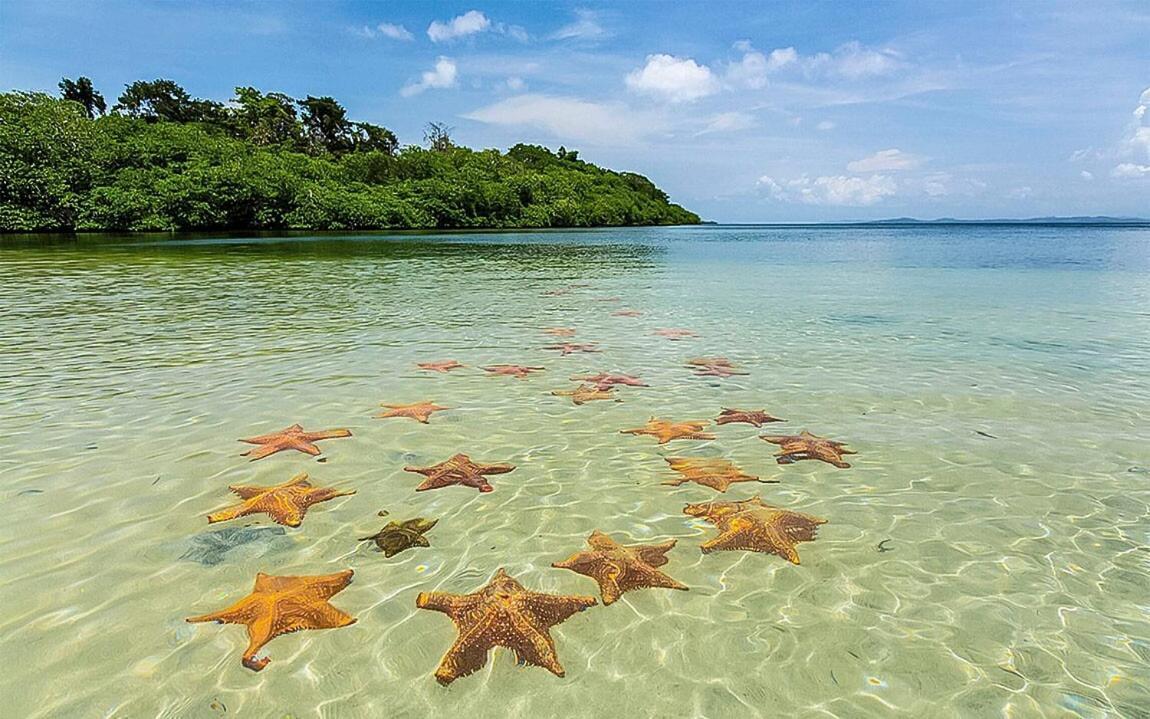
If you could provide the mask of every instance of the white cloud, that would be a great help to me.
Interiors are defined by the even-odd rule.
[[[376,29],[381,35],[392,39],[404,41],[412,41],[414,37],[411,32],[406,29],[403,25],[387,23],[380,23]]]
[[[745,112],[726,112],[712,116],[704,129],[696,134],[700,135],[718,132],[730,132],[748,129],[755,126],[755,117]]]
[[[730,63],[726,70],[726,80],[736,86],[758,89],[767,86],[767,76],[797,61],[798,56],[794,48],[785,48],[773,50],[769,55],[756,51],[748,40],[741,40],[733,44],[734,49],[744,54],[739,61]]]
[[[443,42],[478,33],[491,29],[492,23],[483,12],[472,10],[445,22],[433,21],[427,29],[427,36],[434,42]]]
[[[1088,181],[1093,181],[1094,177],[1093,173],[1088,171],[1084,170],[1080,172],[1080,176],[1083,180]]]
[[[577,141],[601,145],[627,143],[657,128],[658,123],[648,116],[634,113],[622,105],[596,103],[569,97],[534,94],[525,94],[509,98],[465,114],[465,118],[489,124],[512,127],[531,127],[543,130],[564,142]]]
[[[576,20],[562,27],[551,36],[554,39],[593,39],[605,36],[606,32],[599,22],[599,14],[594,11],[585,9],[575,9]]]
[[[710,69],[705,65],[700,65],[690,58],[680,58],[665,54],[648,55],[645,66],[628,74],[625,79],[626,85],[634,91],[663,98],[671,102],[689,102],[716,93],[719,89],[719,83]]]
[[[1144,165],[1133,163],[1121,163],[1113,168],[1111,172],[1111,176],[1118,179],[1133,179],[1145,177],[1150,177],[1150,165]]]
[[[451,88],[456,85],[457,73],[457,67],[454,61],[449,58],[440,56],[432,70],[423,72],[419,81],[407,84],[401,90],[401,95],[408,97],[422,92],[429,89],[442,89]]]
[[[897,185],[892,178],[878,174],[867,177],[847,176],[822,176],[813,178],[803,177],[781,182],[764,175],[758,181],[758,186],[766,191],[773,199],[783,202],[817,205],[850,206],[868,206],[878,203],[884,198],[897,194]]]
[[[921,157],[903,152],[896,148],[879,151],[868,157],[848,163],[847,167],[848,171],[861,173],[891,171],[901,171],[914,169],[921,164]]]
[[[776,71],[793,64],[798,61],[798,54],[794,47],[774,49],[770,54],[767,61],[767,69],[772,72]]]
[[[902,55],[894,50],[868,48],[855,40],[841,45],[832,52],[822,52],[808,56],[800,55],[794,47],[776,48],[765,59],[767,72],[774,73],[789,68],[797,69],[809,75],[821,75],[852,80],[891,74],[905,65]]]
[[[833,129],[837,126],[834,122],[826,120],[820,122],[816,125],[816,129],[823,131],[828,131]]]
[[[510,90],[517,92],[524,90],[526,86],[526,84],[523,79],[517,76],[507,78],[505,82],[506,87]]]

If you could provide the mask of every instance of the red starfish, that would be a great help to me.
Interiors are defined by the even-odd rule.
[[[415,491],[422,491],[454,485],[461,485],[475,488],[484,493],[494,491],[493,487],[488,483],[484,475],[508,473],[514,470],[515,466],[507,463],[491,464],[474,463],[466,454],[456,454],[444,462],[428,467],[421,467],[406,466],[404,471],[422,474],[427,477],[422,484],[417,487]]]
[[[684,338],[698,337],[698,334],[690,330],[674,328],[657,329],[653,334],[667,338],[671,340],[680,340]]]
[[[454,360],[446,360],[444,361],[422,363],[417,363],[417,367],[424,370],[446,373],[453,369],[465,367],[466,366]]]
[[[544,367],[524,366],[509,364],[501,364],[486,367],[482,367],[483,370],[496,375],[501,375],[514,376],[520,379],[526,378],[529,373],[544,370]]]
[[[554,350],[559,350],[562,356],[577,352],[590,353],[602,351],[597,348],[597,343],[562,343],[560,344],[548,345],[543,349]]]
[[[323,439],[349,437],[353,435],[348,429],[337,429],[314,432],[305,432],[298,423],[291,426],[278,432],[238,440],[245,443],[262,445],[259,447],[245,452],[240,456],[250,456],[252,461],[263,458],[283,450],[292,449],[306,453],[313,456],[321,454],[321,450],[312,443]]]
[[[567,337],[574,336],[576,332],[575,328],[555,327],[545,328],[542,333],[560,337]]]
[[[619,310],[611,313],[611,316],[620,317],[638,317],[644,314],[640,311],[631,309],[625,309],[623,310]]]
[[[716,424],[721,425],[731,423],[748,423],[760,428],[765,423],[779,422],[784,421],[771,415],[764,410],[756,410],[748,411],[725,408],[722,408],[722,412],[715,421]]]
[[[622,385],[638,387],[650,387],[639,378],[634,376],[623,374],[599,373],[601,374],[586,376],[575,376],[571,378],[574,381],[581,381],[593,384],[596,388],[601,390],[609,388],[615,385]]]
[[[694,374],[697,376],[711,376],[725,378],[737,375],[746,375],[750,373],[735,369],[731,367],[720,365],[715,365],[697,369]]]

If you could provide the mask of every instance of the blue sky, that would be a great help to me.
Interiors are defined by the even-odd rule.
[[[520,141],[579,149],[586,160],[647,174],[681,203],[716,221],[792,221],[947,216],[970,217],[1089,214],[1150,215],[1150,2],[699,2],[695,3],[493,2],[107,2],[3,0],[0,4],[0,87],[54,91],[61,76],[89,75],[110,101],[133,79],[172,78],[197,96],[225,100],[239,84],[298,96],[328,94],[344,102],[353,118],[387,125],[406,143],[420,142],[425,121],[446,121],[464,145],[505,148]]]

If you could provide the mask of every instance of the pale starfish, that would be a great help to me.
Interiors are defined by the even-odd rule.
[[[555,390],[550,393],[555,396],[562,396],[571,397],[573,404],[580,405],[590,401],[601,400],[609,400],[620,401],[616,397],[611,387],[602,388],[594,385],[584,384],[573,390]]]
[[[693,331],[687,329],[669,328],[655,330],[656,331],[652,334],[664,337],[671,340],[680,340],[686,338],[691,338],[698,337],[698,334]]]
[[[432,413],[439,411],[450,409],[449,407],[439,406],[429,401],[407,404],[394,404],[380,403],[387,411],[377,414],[375,418],[393,418],[397,417],[410,418],[422,423],[427,424]]]
[[[845,443],[834,441],[814,435],[805,430],[798,435],[780,436],[763,435],[759,438],[781,447],[775,454],[778,464],[787,464],[806,459],[820,460],[840,468],[850,468],[850,464],[843,460],[843,455],[856,454],[856,452],[845,448]]]
[[[703,554],[726,550],[744,550],[775,554],[797,565],[801,562],[795,544],[816,539],[817,528],[828,520],[764,504],[760,498],[755,497],[747,500],[732,502],[711,502],[687,505],[683,510],[685,514],[706,519],[717,527],[721,534],[701,545]]]
[[[545,370],[541,367],[513,365],[509,364],[501,364],[481,368],[485,371],[497,375],[513,376],[524,380],[530,373]]]
[[[695,421],[675,422],[659,419],[651,418],[644,427],[640,428],[621,430],[621,433],[637,435],[649,435],[657,438],[659,444],[664,444],[674,439],[691,439],[710,440],[715,439],[715,435],[702,431],[709,423],[705,421]]]
[[[679,486],[690,481],[724,493],[731,484],[739,482],[760,482],[759,477],[747,474],[730,462],[720,458],[694,458],[670,457],[665,459],[673,470],[681,474],[679,478],[662,482],[666,485]]]
[[[417,367],[424,370],[446,373],[453,369],[462,368],[466,366],[454,360],[445,360],[443,361],[421,363],[417,363]]]
[[[577,332],[575,328],[559,327],[553,327],[549,328],[545,328],[543,331],[544,334],[560,337],[567,337],[574,336]]]
[[[353,571],[349,569],[335,574],[314,576],[273,576],[261,573],[257,574],[252,593],[225,610],[186,619],[190,623],[207,622],[242,624],[247,626],[249,642],[242,656],[242,665],[254,671],[261,671],[271,660],[267,658],[256,659],[256,654],[266,644],[279,635],[306,629],[323,629],[343,627],[354,623],[357,619],[331,605],[328,600],[351,583]]]
[[[630,309],[623,309],[611,313],[611,316],[618,317],[638,317],[644,315],[641,311]]]
[[[649,385],[643,382],[640,378],[626,374],[600,373],[599,374],[587,376],[572,376],[572,380],[590,383],[599,389],[606,389],[618,385],[623,385],[637,387],[649,387]]]
[[[422,474],[427,478],[417,487],[415,491],[424,491],[454,485],[460,485],[474,488],[484,493],[494,491],[493,487],[489,484],[484,475],[504,474],[514,470],[515,466],[507,463],[487,464],[474,463],[466,454],[456,454],[447,460],[438,464],[423,468],[411,466],[404,467],[404,471]]]
[[[421,592],[415,601],[418,608],[442,612],[451,618],[458,630],[458,638],[444,656],[435,674],[437,681],[444,685],[478,670],[485,664],[490,649],[501,646],[512,650],[520,663],[543,667],[557,676],[564,676],[549,630],[577,613],[596,604],[595,598],[587,596],[555,595],[529,591],[500,568],[489,583],[473,593],[461,595],[442,592]]]
[[[694,371],[695,376],[711,376],[723,378],[727,378],[738,375],[749,375],[747,371],[738,370],[728,366],[717,365],[703,368],[698,368]]]
[[[708,367],[717,366],[734,367],[733,363],[728,358],[721,356],[716,356],[712,357],[700,357],[688,359],[685,363],[690,366],[697,367]]]
[[[544,349],[552,350],[559,350],[561,355],[564,356],[577,352],[588,353],[594,353],[603,351],[597,347],[597,343],[562,343],[545,346]]]
[[[771,415],[764,410],[742,410],[723,408],[720,414],[714,422],[719,425],[731,423],[746,423],[751,424],[756,427],[760,427],[766,423],[780,422],[784,420]]]
[[[260,447],[243,452],[240,456],[249,456],[254,461],[284,450],[292,449],[306,453],[313,456],[321,454],[321,450],[312,443],[323,439],[350,437],[352,433],[346,429],[337,429],[314,432],[305,432],[300,424],[295,424],[279,432],[238,440],[245,443],[261,445]]]
[[[610,605],[619,599],[623,593],[636,589],[660,587],[687,591],[688,587],[676,581],[657,568],[668,563],[665,554],[677,544],[673,539],[660,544],[623,546],[605,534],[596,529],[586,541],[592,549],[578,552],[562,562],[553,563],[551,567],[567,569],[592,578],[599,584],[604,605]]]
[[[209,515],[208,522],[215,523],[257,513],[266,513],[278,524],[295,527],[300,525],[309,507],[315,504],[333,499],[337,497],[354,495],[355,491],[341,491],[331,488],[316,488],[309,482],[307,473],[299,473],[285,483],[269,487],[233,485],[228,488],[245,501],[239,504]]]

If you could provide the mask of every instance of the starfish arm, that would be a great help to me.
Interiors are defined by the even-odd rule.
[[[683,477],[672,479],[664,481],[660,484],[677,487],[690,481],[690,479]]]
[[[286,448],[281,445],[273,443],[265,444],[242,453],[240,455],[250,457],[250,461],[254,461],[272,455]]]
[[[756,545],[749,532],[742,530],[723,532],[718,536],[700,545],[702,553],[707,554],[718,551],[737,550],[756,550]]]
[[[502,474],[510,472],[517,468],[513,465],[508,463],[497,463],[495,464],[479,464],[478,466],[481,474]]]
[[[248,631],[249,643],[242,655],[242,664],[253,671],[260,671],[270,663],[270,658],[265,657],[256,659],[256,655],[262,647],[274,637],[272,626],[272,616],[266,616],[248,624]]]
[[[422,547],[430,547],[429,540],[421,535],[412,539],[412,545]]]
[[[581,611],[598,603],[594,597],[584,596],[565,596],[545,594],[526,591],[517,598],[521,611],[543,626],[552,626],[562,622]]]
[[[446,686],[456,679],[470,675],[484,666],[486,662],[488,651],[492,648],[492,644],[478,637],[471,637],[466,640],[462,634],[445,654],[435,673],[436,680],[442,685]]]
[[[558,659],[553,640],[545,628],[533,625],[526,617],[516,614],[511,614],[511,624],[517,631],[507,641],[508,647],[514,651],[520,663],[543,667],[557,676],[563,677],[565,673]]]
[[[661,544],[649,545],[639,545],[628,548],[635,551],[643,562],[653,567],[659,567],[664,565],[669,561],[665,555],[676,546],[677,540],[670,540]]]
[[[228,489],[242,499],[249,499],[269,490],[269,487],[264,487],[240,485],[231,485]]]
[[[226,521],[251,514],[260,510],[255,509],[251,501],[249,501],[212,513],[207,516],[208,523],[211,524]]]
[[[332,574],[307,577],[309,591],[324,599],[330,598],[350,584],[354,575],[354,570],[348,569]]]
[[[187,623],[200,623],[211,622],[236,624],[245,623],[257,614],[254,604],[249,596],[242,599],[226,609],[206,614],[186,618]]]
[[[292,438],[290,442],[286,444],[287,448],[295,449],[301,452],[314,456],[321,454],[321,450],[309,440],[301,436]]]
[[[476,594],[462,595],[444,592],[422,592],[417,596],[416,603],[417,608],[438,611],[447,615],[458,624],[468,615],[478,607],[481,601]]]
[[[663,572],[653,567],[632,565],[627,568],[625,582],[628,590],[647,588],[666,588],[687,591],[688,587],[675,580]]]
[[[341,429],[334,429],[314,432],[310,432],[303,434],[307,441],[312,442],[320,440],[335,438],[345,438],[353,435],[348,429],[339,428]]]
[[[277,439],[286,433],[297,432],[302,432],[303,428],[300,424],[295,424],[287,428],[278,432],[270,433],[253,437],[240,439],[239,441],[254,444],[263,444]]]
[[[795,565],[800,565],[800,558],[795,545],[798,540],[783,528],[779,527],[771,527],[766,532],[766,540],[759,549],[783,558]],[[813,531],[809,537],[813,540]]]

